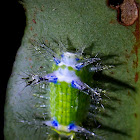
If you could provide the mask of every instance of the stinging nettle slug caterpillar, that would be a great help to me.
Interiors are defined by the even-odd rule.
[[[70,137],[70,139],[74,139],[75,133],[83,133],[90,136],[96,137],[100,139],[104,139],[103,138],[88,130],[82,127],[82,123],[84,119],[86,119],[88,113],[89,105],[90,107],[90,102],[94,102],[94,106],[95,106],[94,110],[96,110],[97,106],[104,108],[101,102],[102,100],[102,95],[107,92],[97,87],[93,87],[94,84],[92,78],[95,72],[105,70],[114,66],[110,66],[102,65],[101,60],[96,54],[95,57],[84,56],[84,48],[82,51],[78,50],[74,52],[67,49],[64,45],[60,44],[61,52],[59,53],[53,51],[50,46],[46,43],[40,43],[33,41],[32,45],[37,52],[41,55],[42,53],[45,57],[49,57],[53,60],[51,70],[52,72],[43,75],[38,73],[39,74],[29,74],[26,78],[22,78],[26,83],[26,87],[31,86],[35,86],[39,84],[43,84],[42,88],[44,88],[44,85],[48,85],[49,91],[49,97],[46,97],[44,93],[38,92],[40,93],[33,93],[33,95],[40,98],[45,100],[47,104],[49,99],[50,120],[46,119],[42,121],[42,125],[49,127],[56,132],[61,135]],[[48,106],[44,104],[37,107],[44,108]],[[25,121],[20,121],[23,122]]]

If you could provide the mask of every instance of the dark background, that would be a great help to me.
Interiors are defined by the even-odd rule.
[[[2,26],[1,30],[2,42],[0,48],[0,66],[1,70],[0,77],[0,115],[1,113],[0,122],[0,127],[1,139],[4,139],[4,116],[4,109],[6,97],[6,90],[8,81],[12,71],[12,67],[15,60],[15,58],[17,51],[20,46],[22,38],[24,33],[24,29],[26,25],[26,22],[25,11],[22,5],[16,0],[10,0],[8,1],[4,1],[7,3],[1,5],[2,12],[1,13],[1,20]],[[12,140],[12,138],[10,139]]]

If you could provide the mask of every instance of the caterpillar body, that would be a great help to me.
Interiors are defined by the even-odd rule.
[[[50,112],[51,120],[48,120],[42,121],[42,124],[50,127],[59,134],[61,135],[68,136],[72,139],[74,138],[75,134],[75,133],[80,132],[86,133],[86,134],[100,138],[101,137],[97,135],[93,132],[91,132],[82,127],[81,126],[84,119],[86,119],[91,100],[94,102],[95,106],[100,104],[103,108],[103,104],[102,106],[101,101],[102,100],[101,95],[104,91],[101,89],[97,88],[93,88],[93,82],[92,78],[95,71],[100,71],[106,69],[107,69],[111,66],[105,66],[101,65],[100,61],[101,59],[96,56],[92,58],[88,57],[83,58],[82,53],[75,53],[68,51],[63,52],[60,56],[55,56],[56,54],[44,43],[40,45],[39,53],[41,48],[42,49],[46,48],[46,53],[47,53],[52,57],[54,62],[52,66],[52,72],[45,75],[42,75],[32,74],[30,78],[28,77],[24,78],[22,78],[26,80],[26,86],[30,86],[34,85],[34,86],[40,83],[49,84],[50,90],[49,89],[50,108]],[[44,98],[43,96],[39,96],[40,98]],[[35,94],[33,95],[37,96],[39,95]],[[46,105],[42,105],[43,108]]]

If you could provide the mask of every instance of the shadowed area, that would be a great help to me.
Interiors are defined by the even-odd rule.
[[[5,55],[1,55],[1,60],[4,60],[4,62],[2,66],[3,67],[2,72],[4,75],[3,80],[0,81],[1,88],[1,92],[3,93],[0,94],[1,104],[0,108],[2,116],[4,115],[4,108],[6,93],[7,83],[9,78],[11,74],[13,63],[14,63],[16,54],[19,47],[20,47],[22,38],[24,34],[24,29],[26,25],[26,21],[25,12],[22,5],[17,2],[19,1],[15,0],[12,0],[14,1],[8,1],[8,4],[4,5],[6,6],[6,10],[8,10],[6,13],[6,28],[8,32],[7,31],[5,38],[4,36],[4,40],[7,42],[4,42],[3,52],[1,52]],[[1,136],[3,136],[3,131],[4,121],[3,117],[1,117]]]

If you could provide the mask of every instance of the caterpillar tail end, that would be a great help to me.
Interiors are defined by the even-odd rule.
[[[44,125],[52,127],[52,131],[53,130],[59,134],[63,136],[70,137],[70,140],[73,140],[75,136],[75,133],[82,133],[87,135],[88,136],[96,137],[97,138],[101,140],[104,140],[104,138],[95,134],[94,132],[89,131],[86,129],[82,127],[75,125],[74,123],[70,123],[68,126],[62,125],[57,122],[57,120],[54,120],[50,121],[44,121],[43,123]]]
[[[43,124],[43,125],[50,126],[52,129],[53,130],[59,134],[63,136],[70,137],[71,140],[73,140],[75,136],[76,129],[74,128],[76,128],[75,124],[72,123],[67,126],[59,124],[57,120],[53,119],[55,120],[48,121],[44,121]]]

